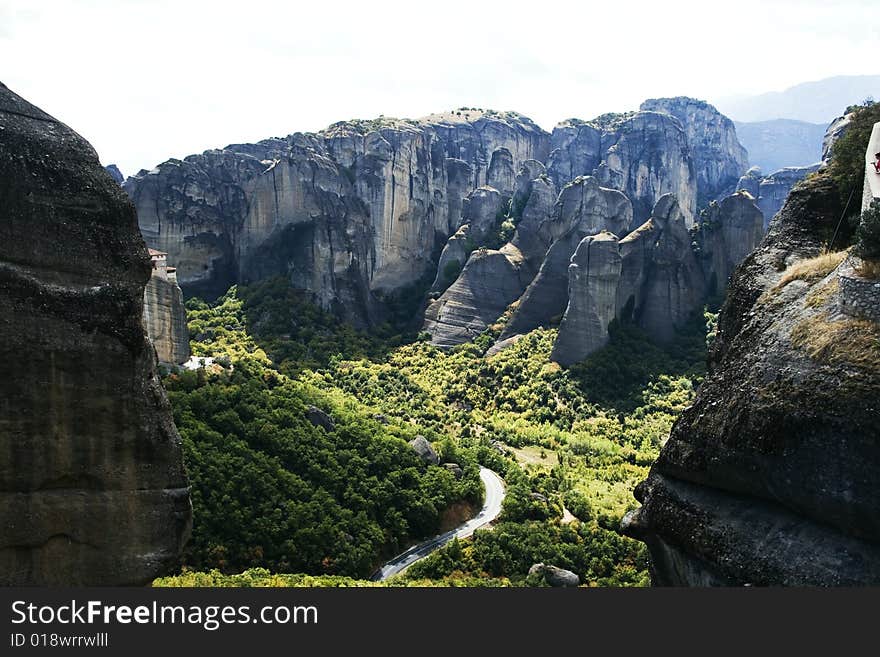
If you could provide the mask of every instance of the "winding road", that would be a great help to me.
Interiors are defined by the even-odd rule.
[[[505,493],[503,481],[496,472],[481,466],[479,474],[485,489],[485,500],[482,509],[475,517],[456,528],[412,547],[384,564],[370,579],[377,581],[384,580],[403,571],[415,562],[427,556],[432,552],[441,547],[455,538],[465,538],[471,536],[475,530],[489,524],[500,514]]]

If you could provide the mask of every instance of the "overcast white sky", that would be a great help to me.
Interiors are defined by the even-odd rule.
[[[632,109],[649,96],[689,95],[707,99],[777,90],[833,75],[877,73],[877,0],[741,0],[734,2],[671,0],[647,2],[534,0],[527,2],[444,1],[418,2],[325,0],[321,2],[144,0],[0,0],[0,79],[13,90],[74,128],[94,144],[104,163],[117,162],[126,176],[167,159],[233,143],[322,128],[339,119],[387,116],[415,117],[461,105],[520,110],[548,130],[561,119]]]

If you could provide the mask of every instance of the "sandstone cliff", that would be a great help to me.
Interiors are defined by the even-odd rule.
[[[76,133],[0,85],[0,305],[4,310],[0,330],[0,358],[6,375],[0,378],[0,399],[5,410],[0,436],[0,585],[106,585],[146,583],[175,565],[189,533],[191,510],[179,439],[155,366],[155,352],[146,337],[141,320],[144,289],[151,267],[131,202],[103,168],[91,146]]]
[[[525,159],[545,159],[550,137],[524,116],[477,110],[461,110],[417,120],[384,119],[340,122],[317,134],[296,134],[251,145],[236,145],[179,160],[170,160],[151,172],[142,171],[124,184],[137,206],[141,230],[150,246],[166,252],[177,265],[180,284],[186,290],[217,295],[235,281],[247,282],[278,273],[288,276],[295,287],[311,292],[322,306],[336,309],[357,323],[371,323],[381,311],[381,298],[434,273],[437,256],[445,241],[461,224],[463,199],[473,189],[492,182],[503,195],[512,193],[513,173]]]
[[[650,475],[635,491],[643,506],[625,517],[623,531],[646,542],[652,554],[654,582],[669,585],[837,585],[876,584],[880,579],[880,516],[874,495],[880,482],[880,328],[874,319],[851,311],[853,276],[840,257],[821,255],[842,211],[836,188],[821,174],[796,186],[761,244],[736,271],[719,318],[718,335],[710,352],[710,372],[701,386],[695,404],[683,412]],[[874,290],[872,280],[856,286]]]
[[[413,285],[421,287],[432,279],[431,294],[443,295],[430,306],[424,321],[436,344],[450,346],[469,339],[497,320],[511,302],[522,300],[505,333],[524,332],[561,316],[567,306],[568,262],[583,237],[608,229],[621,239],[646,221],[662,195],[674,194],[687,230],[694,224],[698,209],[724,188],[732,188],[747,165],[732,124],[709,104],[684,98],[647,100],[642,111],[560,123],[550,136],[522,115],[464,108],[415,120],[342,121],[319,133],[242,144],[166,162],[126,180],[125,188],[137,205],[141,229],[150,246],[166,252],[178,268],[179,283],[187,293],[217,295],[231,284],[282,274],[319,303],[361,326],[383,321],[384,302]],[[599,189],[616,190],[617,208],[606,208]],[[621,224],[621,198],[629,207]]]

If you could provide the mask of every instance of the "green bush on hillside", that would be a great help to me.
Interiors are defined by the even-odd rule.
[[[875,199],[867,209],[862,213],[857,233],[857,239],[854,251],[856,255],[867,260],[876,260],[880,259],[880,200]]]

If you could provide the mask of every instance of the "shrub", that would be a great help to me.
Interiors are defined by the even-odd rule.
[[[867,101],[863,105],[852,108],[851,120],[842,137],[835,142],[832,150],[831,175],[836,184],[843,204],[849,199],[852,192],[853,201],[858,202],[862,195],[865,167],[865,154],[874,123],[880,121],[880,104]]]
[[[867,260],[876,260],[880,259],[880,201],[875,199],[868,208],[862,213],[857,235],[857,241],[855,246],[854,253],[861,258]]]

